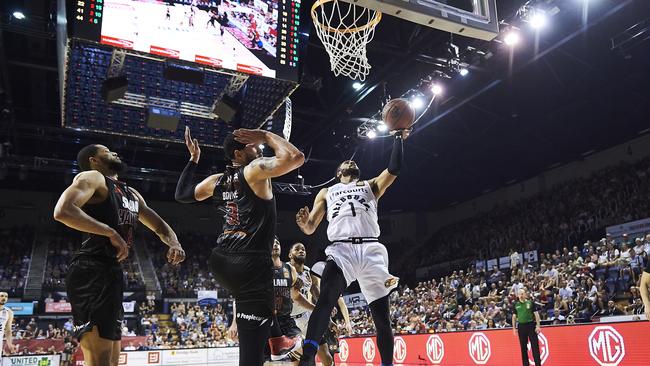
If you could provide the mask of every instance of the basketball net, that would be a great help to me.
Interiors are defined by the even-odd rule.
[[[381,19],[383,13],[339,0],[316,0],[311,9],[311,14],[317,34],[329,56],[331,69],[336,76],[343,75],[359,80],[364,81],[371,68],[367,58],[366,46],[373,38],[375,28]]]

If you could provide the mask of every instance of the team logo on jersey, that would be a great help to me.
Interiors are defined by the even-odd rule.
[[[394,277],[392,277],[387,280],[386,280],[384,284],[386,288],[390,288],[396,286],[398,282],[398,279]]]
[[[542,365],[546,362],[550,352],[549,345],[547,338],[540,332],[538,335],[539,343],[540,357]],[[527,345],[528,353],[529,363],[534,365],[534,361],[531,348],[530,340]]]
[[[625,356],[625,348],[624,339],[620,333],[612,326],[599,326],[594,328],[588,339],[589,349],[591,357],[599,364],[602,366],[618,366]]]
[[[371,362],[374,360],[375,356],[375,345],[371,338],[367,338],[364,340],[363,347],[363,354],[364,358],[367,362]]]
[[[401,337],[395,337],[394,342],[394,357],[395,361],[399,363],[403,363],[405,360],[407,356],[407,345],[403,338]]]

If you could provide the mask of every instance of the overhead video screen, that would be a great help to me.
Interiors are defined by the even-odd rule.
[[[297,80],[299,61],[300,0],[242,0],[238,1],[176,0],[165,1],[145,0],[83,0],[71,2],[77,9],[72,9],[73,25],[72,36],[113,46],[207,65],[262,76],[292,80]]]

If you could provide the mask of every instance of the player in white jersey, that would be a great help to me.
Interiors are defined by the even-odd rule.
[[[3,338],[6,338],[6,342],[10,353],[13,353],[14,349],[12,333],[13,317],[13,311],[5,306],[8,300],[8,293],[4,292],[0,292],[0,359],[1,359],[3,352],[4,347]]]
[[[290,265],[296,270],[298,280],[300,280],[301,287],[298,289],[308,302],[308,304],[302,304],[294,301],[291,315],[297,325],[300,329],[303,337],[306,337],[308,322],[314,307],[313,301],[318,298],[320,294],[320,279],[316,274],[312,273],[310,267],[305,265],[306,255],[306,250],[304,244],[297,242],[291,248],[289,252]],[[337,342],[333,334],[328,330],[319,343],[319,347],[317,354],[323,366],[335,365],[329,348],[328,339],[333,337],[333,342]],[[344,301],[340,296],[338,304],[350,335],[352,330],[348,311]],[[333,344],[333,346],[338,346],[338,344]]]
[[[326,214],[329,222],[327,233],[331,244],[325,250],[328,260],[322,275],[321,295],[318,300],[309,322],[300,365],[304,366],[315,365],[314,356],[318,347],[318,343],[327,327],[330,313],[340,295],[353,281],[357,280],[370,308],[377,334],[377,343],[383,366],[392,365],[394,343],[390,319],[389,293],[397,286],[398,278],[388,273],[388,256],[386,248],[377,240],[380,234],[377,213],[377,202],[398,176],[401,168],[403,151],[403,140],[409,135],[409,130],[396,131],[393,148],[388,168],[378,176],[367,181],[360,180],[360,170],[354,161],[345,161],[338,167],[336,175],[339,183],[331,187],[323,189],[318,193],[311,211],[305,206],[296,215],[297,224],[305,234],[310,235],[314,232]]]

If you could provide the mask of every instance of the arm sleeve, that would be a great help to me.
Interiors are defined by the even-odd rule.
[[[388,168],[388,172],[392,175],[397,176],[399,175],[401,170],[403,158],[403,139],[401,133],[397,133],[393,143],[393,147],[390,159]]]
[[[197,165],[194,161],[189,161],[181,174],[176,188],[175,195],[175,200],[182,203],[189,203],[198,202],[195,198],[195,190],[196,184],[193,183],[195,172]]]

